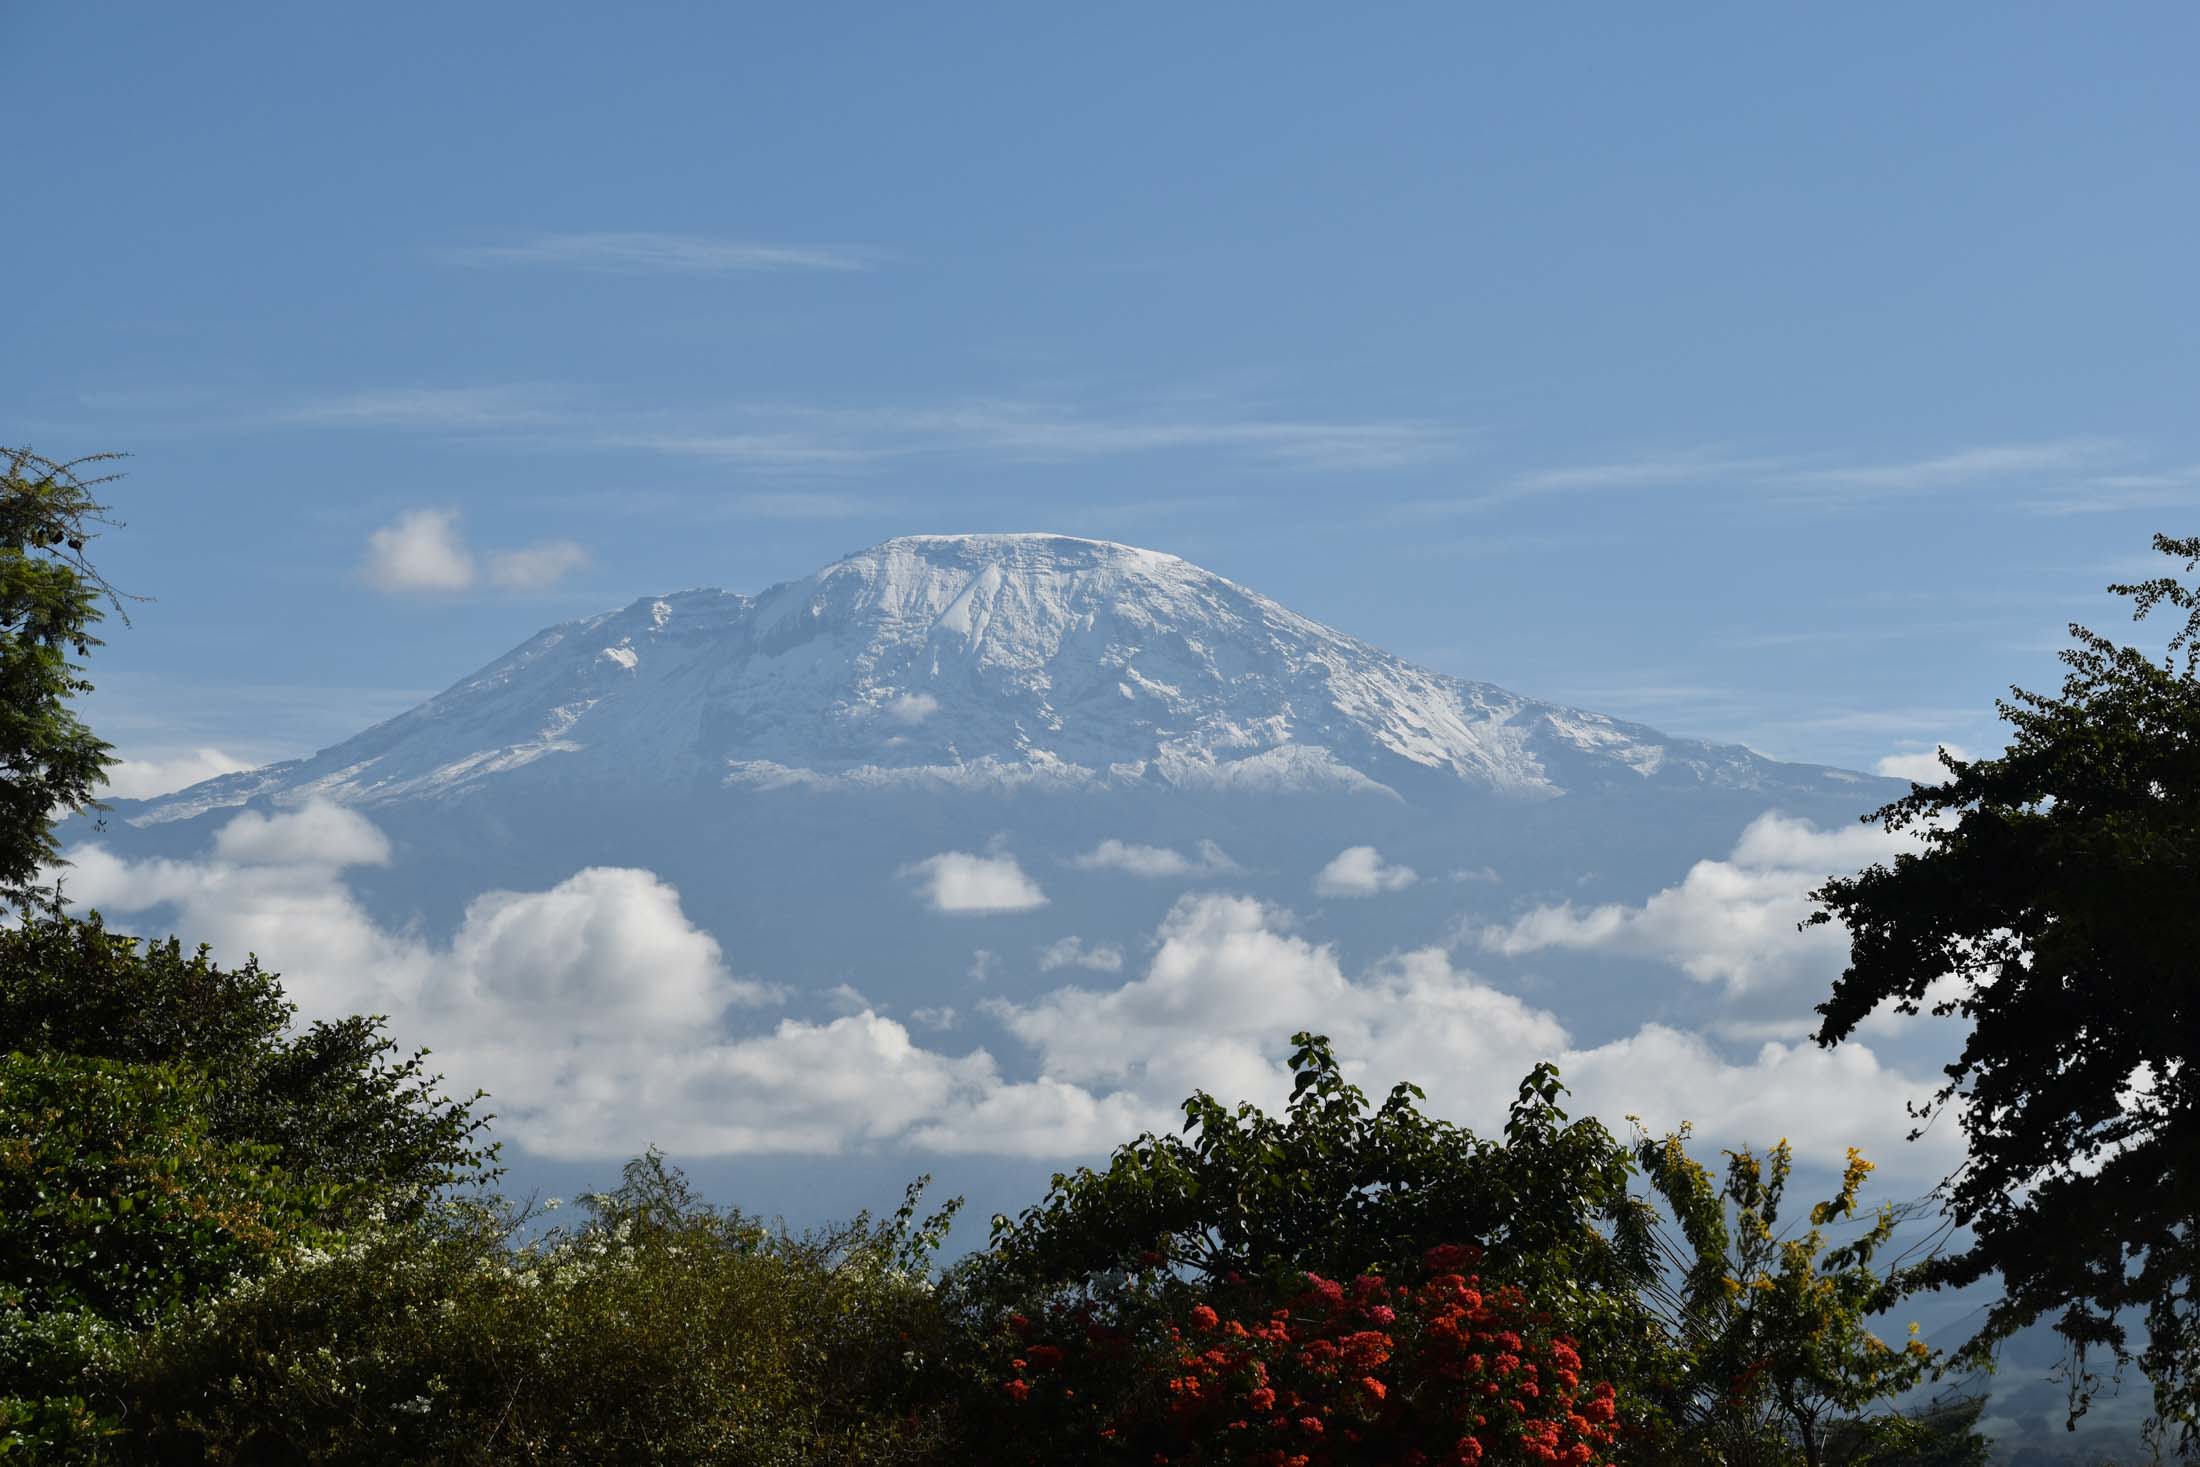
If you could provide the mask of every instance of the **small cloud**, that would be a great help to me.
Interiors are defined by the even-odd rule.
[[[530,265],[629,274],[710,274],[791,270],[864,271],[873,268],[874,261],[864,253],[840,247],[766,244],[657,232],[588,232],[547,235],[519,243],[447,251],[444,257],[456,263],[476,265]]]
[[[938,1031],[952,1030],[957,1025],[957,1011],[951,1006],[917,1008],[911,1014],[912,1021],[922,1027]]]
[[[363,573],[368,585],[390,594],[454,594],[472,589],[480,577],[476,556],[460,530],[458,511],[450,509],[421,509],[404,512],[389,525],[370,533]],[[485,556],[488,582],[505,590],[530,591],[546,589],[591,560],[585,548],[571,540],[554,540],[520,548],[488,551]]]
[[[569,540],[544,542],[520,549],[491,552],[486,556],[489,580],[499,587],[516,590],[540,590],[553,586],[567,574],[590,564],[590,555],[581,545]]]
[[[1040,950],[1038,961],[1040,971],[1047,972],[1067,967],[1073,967],[1105,972],[1120,972],[1124,961],[1121,949],[1110,944],[1087,948],[1080,937],[1071,934]]]
[[[1665,888],[1639,905],[1611,903],[1585,908],[1569,903],[1537,906],[1508,923],[1481,929],[1476,940],[1484,950],[1510,957],[1556,948],[1648,957],[1677,967],[1699,982],[1722,984],[1730,994],[1832,982],[1849,954],[1849,936],[1839,925],[1805,926],[1814,906],[1808,894],[1828,878],[1916,849],[1922,837],[1915,830],[1893,836],[1871,825],[1822,831],[1805,821],[1770,812],[1749,824],[1726,859],[1698,861],[1677,886]]]
[[[557,423],[571,412],[570,398],[559,389],[533,384],[497,384],[467,387],[412,387],[368,389],[315,397],[295,403],[272,417],[274,423],[340,427],[391,427],[474,432],[543,427]]]
[[[106,773],[106,796],[122,799],[144,799],[176,791],[208,779],[256,767],[251,763],[234,757],[215,747],[200,747],[181,754],[160,758],[118,760]]]
[[[1212,840],[1199,840],[1194,858],[1171,848],[1129,842],[1107,837],[1092,850],[1070,859],[1069,865],[1080,870],[1112,870],[1131,875],[1150,878],[1217,876],[1238,873],[1243,869]]]
[[[824,996],[829,1007],[840,1015],[853,1015],[876,1011],[876,1007],[861,991],[851,984],[844,982],[835,986]]]
[[[474,583],[476,572],[473,556],[458,532],[456,510],[424,509],[405,512],[395,522],[370,534],[364,572],[367,582],[376,589],[392,594],[454,592],[466,590]]]
[[[983,855],[949,851],[903,867],[898,874],[920,878],[927,901],[935,911],[950,914],[989,914],[1032,910],[1048,904],[1048,898],[1011,855]]]
[[[218,832],[212,853],[217,860],[240,866],[306,866],[338,869],[361,865],[382,866],[390,863],[391,844],[376,826],[357,812],[323,800],[314,800],[295,811],[269,815],[250,810],[240,813]]]
[[[1362,897],[1404,889],[1419,881],[1418,874],[1409,867],[1386,864],[1374,846],[1357,846],[1344,849],[1316,875],[1313,885],[1317,894],[1338,897]]]
[[[931,694],[903,692],[890,700],[883,707],[884,715],[896,722],[912,726],[919,724],[939,710],[939,700]]]
[[[1819,469],[1790,475],[1789,483],[1847,491],[1900,493],[1959,487],[1978,482],[2064,473],[2090,466],[2120,453],[2121,444],[2100,439],[2070,439],[2037,443],[1978,447],[1898,462]]]
[[[1875,772],[1883,776],[1908,780],[1921,785],[1936,785],[1946,782],[1949,773],[1939,760],[1938,753],[1943,750],[1958,761],[1969,761],[1972,757],[1963,747],[1951,744],[1941,744],[1932,752],[1913,752],[1893,754],[1880,758],[1874,766]]]

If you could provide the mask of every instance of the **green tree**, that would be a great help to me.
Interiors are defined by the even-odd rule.
[[[1872,1165],[1852,1148],[1837,1193],[1810,1209],[1807,1230],[1781,1232],[1779,1215],[1792,1170],[1792,1152],[1784,1140],[1762,1159],[1747,1149],[1730,1153],[1723,1187],[1685,1151],[1686,1128],[1659,1141],[1638,1134],[1636,1152],[1644,1173],[1671,1210],[1688,1247],[1672,1255],[1673,1270],[1682,1281],[1672,1321],[1677,1334],[1691,1343],[1691,1421],[1728,1467],[1792,1462],[1798,1453],[1809,1467],[1896,1462],[1935,1439],[1934,1428],[1885,1407],[1916,1384],[1935,1363],[1931,1350],[1913,1337],[1897,1350],[1873,1334],[1866,1321],[1899,1303],[1914,1287],[1915,1268],[1875,1268],[1874,1261],[1902,1220],[1898,1209],[1884,1204],[1859,1236],[1829,1250],[1825,1228],[1858,1215],[1858,1193]]]
[[[1325,1037],[1295,1035],[1293,1100],[1282,1118],[1196,1094],[1185,1103],[1185,1136],[1144,1136],[1116,1150],[1106,1170],[1056,1175],[1046,1199],[1017,1218],[995,1217],[990,1249],[966,1261],[955,1281],[979,1317],[1086,1311],[1134,1329],[1166,1325],[1200,1299],[1222,1296],[1237,1278],[1283,1280],[1308,1272],[1339,1280],[1370,1272],[1412,1279],[1427,1248],[1458,1243],[1479,1247],[1486,1278],[1514,1286],[1617,1387],[1629,1462],[1896,1462],[1896,1449],[1929,1436],[1885,1406],[1933,1363],[1924,1350],[1881,1344],[1866,1323],[1906,1294],[1915,1273],[1875,1263],[1901,1218],[1884,1208],[1849,1243],[1829,1248],[1825,1228],[1853,1217],[1867,1165],[1855,1155],[1836,1195],[1815,1209],[1803,1235],[1774,1232],[1791,1160],[1783,1143],[1765,1165],[1745,1151],[1734,1156],[1723,1190],[1687,1154],[1683,1134],[1626,1145],[1592,1118],[1569,1119],[1557,1070],[1541,1063],[1522,1082],[1500,1139],[1486,1139],[1419,1110],[1420,1088],[1400,1084],[1377,1109],[1345,1079]]]
[[[23,1444],[79,1446],[113,1432],[106,1387],[121,1362],[126,1337],[324,1235],[313,1219],[326,1208],[328,1187],[303,1186],[273,1165],[275,1148],[218,1138],[208,1119],[210,1086],[197,1069],[17,1052],[0,1056],[0,1454]]]
[[[1279,1278],[1301,1271],[1346,1278],[1368,1271],[1413,1275],[1425,1250],[1445,1243],[1479,1246],[1488,1276],[1519,1286],[1622,1385],[1624,1413],[1655,1431],[1684,1372],[1644,1295],[1657,1270],[1653,1209],[1628,1189],[1634,1170],[1627,1148],[1594,1119],[1570,1120],[1558,1102],[1564,1090],[1554,1066],[1538,1064],[1522,1082],[1501,1140],[1486,1139],[1420,1110],[1421,1088],[1401,1083],[1372,1111],[1363,1092],[1345,1081],[1326,1036],[1295,1035],[1293,1099],[1280,1119],[1244,1103],[1232,1111],[1202,1092],[1185,1101],[1183,1136],[1145,1135],[1117,1149],[1107,1170],[1056,1174],[1046,1199],[1017,1218],[995,1217],[991,1247],[967,1262],[957,1284],[993,1308],[1040,1307],[1079,1297],[1111,1310],[1137,1312],[1136,1295],[1156,1267],[1196,1288],[1211,1289],[1237,1276]]]
[[[404,1225],[359,1229],[341,1246],[302,1256],[163,1325],[132,1356],[123,1392],[134,1434],[116,1454],[124,1462],[391,1464],[478,1463],[906,1464],[989,1460],[983,1453],[943,1450],[947,1320],[929,1283],[929,1258],[953,1207],[915,1223],[916,1188],[892,1222],[855,1221],[799,1235],[693,1198],[680,1174],[652,1152],[630,1164],[615,1191],[583,1199],[590,1217],[578,1227],[548,1229],[510,1205],[461,1199]]]
[[[460,1101],[445,1096],[422,1051],[401,1058],[376,1016],[352,1016],[293,1029],[295,1007],[284,998],[278,979],[250,958],[240,967],[223,969],[203,946],[188,955],[176,939],[142,940],[109,932],[96,913],[84,920],[34,912],[14,928],[0,929],[0,1032],[10,1049],[153,1066],[184,1065],[217,1080],[203,1102],[212,1133],[221,1140],[270,1148],[274,1164],[305,1184],[327,1187],[325,1221],[415,1210],[437,1189],[493,1179],[495,1151],[484,1135],[492,1117],[477,1111],[481,1093]]]
[[[2172,575],[2109,589],[2135,598],[2135,620],[2166,604],[2191,613],[2159,659],[2073,624],[2059,696],[2017,690],[1997,707],[2012,731],[2005,754],[1968,762],[1943,755],[1948,782],[1914,790],[1869,818],[1921,836],[1923,849],[1820,887],[1812,923],[1843,922],[1851,937],[1851,962],[1820,1011],[1819,1044],[1844,1041],[1877,1006],[1963,1016],[1972,1028],[1946,1082],[1919,1115],[1956,1103],[1970,1154],[1945,1188],[1949,1217],[1973,1233],[1968,1249],[1933,1262],[1927,1281],[1955,1287],[1998,1275],[2006,1291],[1958,1358],[1978,1364],[2015,1331],[2049,1314],[2072,1349],[2071,1414],[2082,1414],[2099,1381],[2086,1360],[2104,1346],[2119,1369],[2134,1359],[2153,1384],[2156,1434],[2174,1433],[2181,1456],[2200,1455],[2200,806],[2200,595]],[[2200,563],[2200,536],[2153,542],[2190,572]],[[2134,1350],[2124,1317],[2142,1312],[2147,1341]]]
[[[1485,1249],[1491,1274],[1519,1284],[1558,1309],[1569,1299],[1584,1309],[1630,1297],[1654,1265],[1647,1210],[1627,1192],[1632,1169],[1627,1150],[1592,1118],[1568,1124],[1556,1068],[1541,1064],[1523,1081],[1501,1144],[1419,1111],[1420,1087],[1401,1083],[1370,1113],[1365,1093],[1345,1081],[1326,1036],[1295,1035],[1293,1100],[1281,1119],[1243,1103],[1231,1111],[1201,1091],[1184,1102],[1184,1136],[1144,1136],[1117,1149],[1107,1170],[1056,1174],[1047,1197],[1016,1220],[995,1216],[991,1249],[972,1264],[972,1277],[998,1298],[1086,1285],[1137,1266],[1141,1254],[1153,1254],[1174,1271],[1209,1281],[1298,1270],[1348,1276],[1370,1268],[1411,1268],[1428,1247],[1469,1242]]]
[[[91,805],[110,756],[70,705],[89,685],[69,656],[87,656],[103,599],[119,611],[122,599],[85,557],[86,542],[109,520],[82,468],[112,455],[59,464],[17,449],[0,453],[0,900],[19,909],[0,926],[0,1453],[78,1451],[110,1429],[116,1373],[131,1336],[341,1230],[421,1217],[442,1190],[496,1174],[477,1101],[446,1099],[420,1053],[402,1058],[372,1015],[293,1027],[294,1009],[254,960],[227,971],[175,941],[142,942],[66,914],[57,888],[39,888],[39,869],[57,861],[54,821]]]
[[[118,457],[109,453],[65,462],[47,460],[26,449],[0,449],[0,898],[21,906],[35,899],[37,872],[58,857],[51,829],[58,816],[96,806],[95,794],[111,761],[110,746],[95,736],[73,711],[70,700],[91,688],[69,656],[84,657],[99,641],[90,631],[102,618],[101,599],[120,612],[122,597],[85,558],[86,543],[111,522],[92,490],[112,477],[85,477],[83,468]]]

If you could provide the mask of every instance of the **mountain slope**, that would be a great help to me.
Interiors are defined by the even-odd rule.
[[[878,787],[1329,791],[1385,798],[1438,784],[1487,795],[1544,800],[1611,786],[1835,791],[1855,775],[1772,762],[1739,747],[1687,739],[1418,668],[1174,556],[1105,542],[1037,535],[905,536],[754,596],[716,590],[683,591],[549,629],[423,705],[309,758],[207,782],[127,816],[133,824],[161,823],[261,799],[287,805],[315,796],[362,806],[466,796],[511,775],[604,787],[865,789]]]

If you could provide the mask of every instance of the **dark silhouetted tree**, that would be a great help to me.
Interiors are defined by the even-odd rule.
[[[2159,658],[2074,625],[2059,695],[2016,690],[1999,707],[2013,734],[2001,757],[1964,762],[1943,754],[1947,783],[1918,788],[1869,818],[1920,835],[1924,849],[1820,887],[1812,923],[1842,922],[1852,937],[1850,964],[1823,1005],[1819,1044],[1840,1043],[1879,1005],[1963,1016],[1972,1029],[1945,1085],[1918,1115],[1955,1103],[1970,1155],[1945,1189],[1951,1219],[1972,1230],[1972,1245],[1929,1266],[1931,1282],[1956,1287],[1999,1275],[2006,1291],[1963,1354],[1977,1362],[2015,1331],[2049,1314],[2072,1349],[2072,1418],[2083,1411],[2098,1383],[2087,1356],[2105,1347],[2119,1368],[2134,1359],[2154,1385],[2155,1431],[2174,1434],[2182,1456],[2200,1455],[2200,675],[2200,593],[2170,575],[2110,590],[2135,598],[2135,620],[2166,604],[2190,613]],[[2156,550],[2200,566],[2200,538],[2155,537]],[[2134,1350],[2124,1320],[2142,1312],[2147,1342]]]

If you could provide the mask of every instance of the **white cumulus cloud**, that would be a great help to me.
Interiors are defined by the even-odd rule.
[[[1679,885],[1659,891],[1641,905],[1612,904],[1583,908],[1568,904],[1538,906],[1508,923],[1481,929],[1477,939],[1482,949],[1512,957],[1549,948],[1605,951],[1653,958],[1676,966],[1700,982],[1721,984],[1734,993],[1784,984],[1830,983],[1846,965],[1847,935],[1836,923],[1797,930],[1814,909],[1806,894],[1833,875],[1851,873],[1916,845],[1915,834],[1892,836],[1870,825],[1822,832],[1808,822],[1770,812],[1747,826],[1727,859],[1699,861]]]
[[[488,577],[492,584],[511,590],[541,590],[555,585],[568,574],[589,564],[591,559],[586,549],[571,540],[554,540],[516,549],[490,551],[487,556]]]
[[[1880,758],[1874,766],[1875,772],[1884,776],[1905,779],[1921,785],[1937,785],[1948,781],[1948,772],[1938,759],[1939,750],[1944,750],[1958,761],[1969,761],[1973,756],[1962,747],[1951,744],[1940,744],[1933,751],[1896,753]]]
[[[387,865],[392,851],[386,837],[367,818],[354,811],[327,801],[313,801],[294,811],[270,815],[246,809],[228,822],[217,834],[214,847],[215,860],[243,866],[305,865],[338,869],[361,865]]]
[[[1397,954],[1352,974],[1288,912],[1243,896],[1198,891],[1181,897],[1157,928],[1152,958],[1135,976],[1072,959],[1102,984],[980,1004],[1032,1061],[1031,1078],[1009,1078],[982,1047],[957,1056],[926,1046],[851,989],[837,995],[845,1011],[823,1022],[754,1017],[784,992],[735,973],[716,940],[687,919],[675,890],[647,870],[589,867],[542,891],[487,893],[469,904],[448,943],[377,924],[351,893],[345,871],[391,860],[390,842],[358,812],[318,803],[295,811],[234,816],[201,859],[125,861],[96,845],[72,851],[71,898],[114,915],[163,908],[230,962],[257,951],[309,1018],[386,1012],[400,1042],[432,1044],[455,1089],[488,1088],[505,1138],[534,1153],[579,1158],[630,1155],[652,1142],[686,1154],[829,1153],[876,1145],[1050,1158],[1097,1155],[1145,1130],[1175,1130],[1179,1102],[1194,1089],[1279,1110],[1289,1099],[1288,1035],[1301,1028],[1329,1034],[1350,1078],[1377,1096],[1402,1079],[1425,1086],[1430,1110],[1491,1134],[1530,1064],[1552,1058],[1576,1093],[1571,1108],[1622,1129],[1630,1112],[1660,1130],[1693,1120],[1708,1144],[1765,1144],[1787,1134],[1807,1157],[1837,1164],[1844,1146],[1860,1145],[1896,1177],[1941,1176],[1953,1162],[1954,1127],[1907,1147],[1903,1100],[1930,1092],[1931,1082],[1890,1071],[1863,1042],[1821,1052],[1786,1030],[1734,1028],[1728,1040],[1764,1039],[1746,1059],[1730,1059],[1705,1036],[1653,1023],[1609,1044],[1578,1048],[1558,1017],[1494,986],[1434,947]],[[1036,895],[1010,858],[945,853],[921,872],[987,904]],[[1762,821],[1739,841],[1733,864],[1823,863],[1852,837]],[[919,1009],[913,1021],[937,1033],[957,1025],[951,1009]],[[1088,960],[1104,949],[1062,948]]]
[[[1114,988],[1063,988],[1024,1003],[992,1001],[984,1009],[1038,1056],[1040,1078],[978,1091],[916,1132],[919,1143],[946,1149],[1050,1154],[1125,1140],[1124,1125],[1173,1130],[1173,1108],[1194,1089],[1276,1110],[1289,1100],[1288,1035],[1297,1028],[1326,1032],[1353,1080],[1377,1096],[1402,1079],[1424,1086],[1431,1110],[1488,1134],[1500,1127],[1521,1075],[1538,1059],[1554,1060],[1575,1093],[1574,1113],[1596,1113],[1621,1135],[1629,1113],[1661,1131],[1691,1120],[1709,1144],[1762,1145],[1789,1135],[1806,1157],[1837,1165],[1847,1145],[1860,1145],[1891,1174],[1939,1176],[1954,1159],[1942,1140],[1908,1147],[1904,1100],[1930,1092],[1930,1082],[1889,1071],[1867,1046],[1853,1043],[1825,1053],[1806,1043],[1762,1043],[1746,1062],[1729,1061],[1702,1036],[1652,1023],[1618,1042],[1577,1048],[1562,1021],[1458,967],[1440,947],[1398,954],[1355,976],[1345,972],[1331,949],[1297,932],[1291,915],[1244,896],[1193,894],[1180,899],[1164,921],[1147,972]]]
[[[928,902],[936,912],[955,914],[985,914],[1024,911],[1048,905],[1048,899],[1040,887],[1025,873],[1012,854],[987,855],[950,851],[904,866],[899,874],[917,878]]]
[[[419,509],[402,513],[394,523],[370,533],[364,570],[368,585],[388,593],[449,593],[470,589],[476,578],[475,560],[457,528],[457,511],[444,509]]]
[[[1046,972],[1071,967],[1107,972],[1121,971],[1124,959],[1120,947],[1104,944],[1087,947],[1079,936],[1071,935],[1060,939],[1039,951],[1038,960],[1039,971]]]
[[[214,747],[198,747],[179,754],[119,760],[107,770],[105,795],[121,799],[145,799],[179,790],[202,781],[256,766]]]
[[[362,576],[371,587],[390,594],[454,594],[472,589],[481,578],[481,564],[460,529],[458,512],[451,509],[417,509],[400,514],[394,522],[370,533]],[[587,550],[571,540],[550,540],[519,548],[492,550],[486,553],[487,581],[501,589],[519,591],[543,590],[590,562]]]
[[[821,1025],[785,1021],[764,1033],[738,1033],[738,1014],[784,996],[780,989],[733,974],[716,940],[686,919],[675,890],[645,870],[586,868],[543,892],[488,892],[470,903],[448,945],[379,926],[343,882],[345,868],[388,860],[388,841],[358,813],[318,803],[270,817],[248,812],[225,825],[205,859],[125,862],[97,845],[73,851],[67,890],[73,902],[112,914],[172,908],[178,928],[206,941],[228,962],[259,953],[308,1019],[360,1012],[387,1013],[399,1042],[431,1044],[454,1088],[490,1090],[501,1133],[532,1152],[568,1156],[628,1155],[652,1142],[696,1151],[835,1150],[870,1135],[902,1131],[961,1087],[986,1083],[993,1062],[981,1051],[959,1059],[916,1050],[900,1025],[867,1010]]]
[[[1355,846],[1344,849],[1316,875],[1313,885],[1317,894],[1335,897],[1363,897],[1404,889],[1420,880],[1412,868],[1386,863],[1374,846]]]

